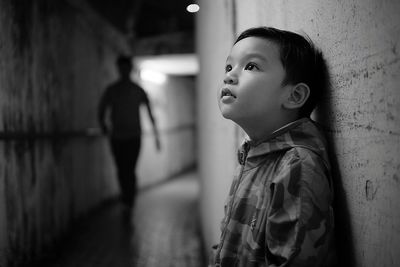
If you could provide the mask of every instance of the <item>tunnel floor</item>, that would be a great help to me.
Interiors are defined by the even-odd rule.
[[[126,267],[130,266],[151,267],[155,266],[172,267],[190,267],[205,266],[201,241],[198,208],[198,196],[199,190],[195,172],[191,172],[161,185],[144,191],[138,195],[134,211],[130,214],[118,203],[113,203],[92,215],[78,226],[60,248],[46,256],[38,265],[52,267],[92,266],[101,267]]]

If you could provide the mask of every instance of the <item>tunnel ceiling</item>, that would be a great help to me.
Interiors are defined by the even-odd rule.
[[[189,0],[126,0],[87,0],[93,8],[114,26],[121,31],[125,33],[129,33],[129,31],[133,31],[133,35],[137,38],[144,38],[162,35],[168,33],[181,32],[193,34],[194,24],[194,15],[186,11],[186,6],[193,2]],[[134,22],[133,28],[129,29],[130,20]]]

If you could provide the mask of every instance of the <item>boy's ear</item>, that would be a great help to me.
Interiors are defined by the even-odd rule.
[[[290,88],[288,93],[287,98],[283,104],[284,107],[288,109],[294,109],[302,107],[305,103],[309,97],[310,93],[310,90],[308,86],[304,83],[298,83]]]

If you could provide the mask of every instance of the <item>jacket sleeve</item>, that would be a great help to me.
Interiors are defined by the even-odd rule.
[[[330,188],[325,166],[320,158],[311,151],[310,152],[294,149],[290,156],[280,168],[273,180],[270,187],[271,192],[270,199],[270,204],[267,212],[266,235],[266,258],[267,266],[289,266],[293,267],[308,266],[319,266],[326,256],[327,240],[331,234],[333,217],[331,207],[332,193]]]

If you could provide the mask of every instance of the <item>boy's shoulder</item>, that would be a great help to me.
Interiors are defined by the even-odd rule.
[[[287,150],[281,159],[279,167],[273,176],[271,182],[277,184],[281,184],[289,191],[298,191],[289,189],[292,188],[301,188],[298,186],[307,186],[307,188],[318,195],[322,192],[325,192],[320,197],[329,192],[332,184],[330,170],[322,156],[315,151],[306,147],[297,146]]]
[[[328,146],[324,131],[319,124],[307,118],[305,118],[300,120],[282,135],[276,138],[276,144],[283,147],[285,150],[284,157],[295,161],[296,160],[306,164],[320,165],[321,164],[329,169],[330,168],[328,152]]]
[[[284,152],[279,161],[279,166],[278,170],[280,170],[283,172],[293,169],[308,169],[316,171],[316,172],[320,170],[325,172],[325,171],[330,169],[329,165],[321,154],[317,151],[311,148],[304,146],[294,146]]]
[[[270,138],[263,142],[252,146],[248,154],[248,158],[250,158],[250,165],[268,169],[273,166],[274,171],[268,174],[278,178],[290,175],[297,175],[296,172],[301,172],[300,174],[305,172],[309,173],[324,174],[329,175],[330,167],[329,158],[327,150],[327,143],[323,133],[313,121],[307,118],[303,118],[288,125],[276,131]],[[266,167],[261,167],[263,165]]]
[[[324,154],[323,156],[322,152],[312,147],[299,145],[298,146],[294,146],[285,152],[284,157],[296,162],[296,159],[299,163],[306,164],[313,164],[318,165],[320,164],[325,165]]]

